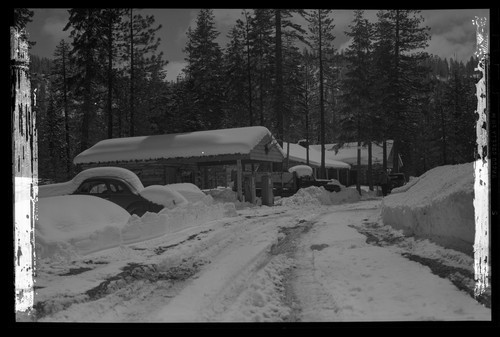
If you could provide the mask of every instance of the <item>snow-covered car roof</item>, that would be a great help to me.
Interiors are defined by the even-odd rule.
[[[137,176],[132,171],[118,167],[98,167],[85,170],[79,173],[71,180],[67,182],[45,185],[39,186],[39,190],[38,197],[47,197],[71,194],[79,187],[84,180],[95,177],[112,177],[119,178],[129,183],[132,187],[138,191],[142,190],[144,187],[142,183]]]

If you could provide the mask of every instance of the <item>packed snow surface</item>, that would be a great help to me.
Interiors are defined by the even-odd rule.
[[[267,128],[260,126],[201,131],[186,133],[119,138],[103,140],[76,156],[74,160],[74,164],[103,162],[176,158],[199,157],[226,154],[247,154],[267,135],[273,137]],[[281,152],[281,147],[276,146]]]
[[[402,252],[442,261],[448,265],[468,270],[472,268],[472,258],[462,253],[448,250],[428,242],[406,237],[380,222],[380,198],[371,200],[335,205],[296,208],[284,206],[249,208],[239,211],[237,216],[202,223],[150,240],[97,252],[66,262],[49,261],[38,264],[36,284],[37,321],[44,322],[313,322],[368,321],[491,320],[491,310],[478,303],[467,293],[459,290],[447,279],[433,274],[428,267],[403,257]],[[387,246],[369,244],[366,236],[357,230],[372,228],[376,234],[383,230],[396,238],[397,245]]]
[[[475,223],[473,202],[474,192],[473,186],[474,180],[473,163],[441,166],[431,169],[418,178],[413,179],[406,185],[392,193],[383,199],[382,216],[384,223],[403,230],[408,234],[426,237],[449,247],[472,253],[475,231]]]
[[[95,177],[113,177],[122,179],[128,182],[135,190],[142,190],[144,187],[137,175],[131,171],[120,167],[98,167],[87,169],[79,173],[71,180],[67,182],[39,186],[39,198],[71,194],[77,189],[84,180]]]
[[[343,187],[337,194],[313,186],[299,190],[295,196],[280,199],[276,206],[249,207],[236,211],[235,203],[225,203],[220,200],[233,198],[228,189],[213,190],[213,194],[221,196],[218,202],[210,195],[200,201],[155,213],[146,213],[143,217],[131,216],[123,225],[119,209],[106,216],[106,225],[96,225],[82,236],[68,221],[51,220],[37,230],[36,246],[40,244],[39,236],[72,245],[68,237],[87,237],[100,242],[119,237],[120,245],[86,254],[74,254],[65,259],[57,259],[56,254],[37,261],[35,300],[36,314],[27,320],[43,322],[253,322],[424,321],[491,321],[491,309],[474,299],[474,258],[460,251],[443,247],[424,238],[405,236],[403,231],[382,222],[381,205],[391,212],[394,221],[403,222],[408,215],[401,211],[396,199],[400,198],[413,205],[407,212],[419,212],[428,205],[425,195],[442,206],[445,215],[450,216],[446,200],[468,188],[467,165],[435,169],[418,178],[411,188],[383,199],[363,186],[361,197],[355,189]],[[59,199],[45,198],[55,211]],[[77,205],[65,204],[70,209]],[[406,195],[413,190],[414,197]]]

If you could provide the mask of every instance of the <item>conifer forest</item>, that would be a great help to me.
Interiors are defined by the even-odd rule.
[[[469,162],[474,160],[475,136],[476,83],[481,75],[474,70],[479,60],[473,56],[466,62],[450,58],[441,58],[423,51],[430,41],[430,29],[418,10],[379,10],[375,22],[368,21],[363,10],[356,10],[346,33],[352,41],[347,48],[339,50],[334,35],[335,9],[241,9],[242,15],[229,30],[227,46],[216,42],[218,35],[212,9],[200,9],[194,27],[189,28],[184,49],[186,66],[174,82],[165,80],[168,56],[159,51],[160,44],[169,43],[156,37],[161,25],[153,15],[144,15],[140,8],[69,8],[69,19],[64,29],[71,35],[69,40],[61,40],[51,59],[32,55],[30,67],[32,90],[36,90],[36,103],[33,107],[37,117],[39,178],[57,182],[69,180],[75,175],[72,158],[102,139],[208,130],[259,125],[267,127],[278,141],[295,143],[304,139],[310,144],[322,144],[394,140],[393,151],[401,157],[404,166],[394,170],[417,176],[436,166]],[[16,24],[23,28],[33,15],[28,9],[16,9]],[[301,15],[307,24],[299,25],[292,19]]]

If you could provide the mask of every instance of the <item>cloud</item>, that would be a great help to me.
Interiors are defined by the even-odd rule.
[[[226,26],[232,27],[236,22],[237,19],[245,17],[242,14],[244,10],[245,9],[214,9],[213,12],[215,21],[218,28],[223,28]],[[252,10],[247,10],[250,14]]]
[[[69,30],[65,31],[63,30],[67,23],[67,18],[62,18],[58,16],[52,16],[46,18],[43,24],[41,29],[42,33],[48,36],[54,43],[58,43],[62,39],[68,39],[70,34]]]
[[[176,81],[178,75],[182,75],[182,71],[187,64],[187,62],[179,61],[170,61],[165,68],[167,72],[166,80],[169,81]]]
[[[467,61],[474,53],[475,48],[475,44],[471,43],[457,43],[452,40],[447,38],[445,33],[442,35],[433,35],[430,40],[428,48],[426,49],[428,53],[436,55],[440,57],[449,59],[451,58],[463,61]]]

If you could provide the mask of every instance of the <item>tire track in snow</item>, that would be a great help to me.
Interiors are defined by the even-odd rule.
[[[291,228],[295,225],[304,221],[302,212],[295,212],[291,214],[268,217],[261,224],[247,230],[237,241],[218,252],[217,256],[213,257],[211,265],[194,280],[177,296],[166,306],[157,312],[151,320],[164,322],[201,321],[238,321],[271,320],[281,316],[287,311],[278,292],[282,291],[281,276],[286,269],[290,267],[290,261],[280,252],[289,240],[278,241],[278,228]],[[246,314],[241,313],[246,310]]]
[[[265,228],[271,235],[276,221],[285,222],[299,216],[282,216],[283,210],[277,209],[274,212],[260,215],[256,214],[249,216],[220,221],[215,226],[203,225],[195,234],[192,227],[187,233],[194,233],[183,239],[177,235],[177,240],[167,240],[167,244],[151,246],[147,243],[131,245],[128,249],[148,259],[148,265],[129,263],[116,274],[108,276],[104,281],[84,293],[67,296],[63,294],[56,298],[52,298],[38,304],[35,319],[45,321],[148,321],[151,313],[160,309],[181,293],[183,289],[200,276],[200,270],[211,269],[207,265],[225,251],[238,251],[242,243],[256,236]],[[144,307],[149,308],[145,313]]]

